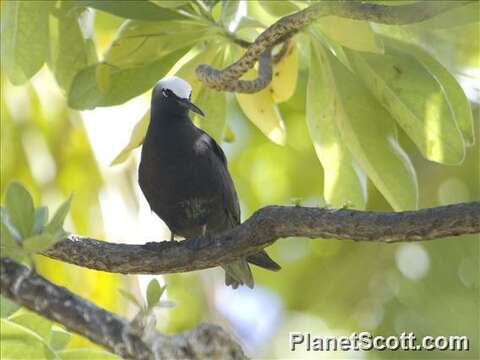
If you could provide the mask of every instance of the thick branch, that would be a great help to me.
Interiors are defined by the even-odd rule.
[[[219,326],[202,324],[188,332],[180,333],[173,336],[167,336],[157,333],[142,338],[137,331],[133,331],[128,321],[97,306],[89,301],[74,294],[65,288],[57,286],[33,271],[19,264],[8,258],[2,257],[0,269],[1,287],[1,293],[15,302],[28,308],[49,319],[64,325],[67,329],[85,337],[98,344],[103,346],[123,358],[136,359],[205,359],[213,358],[222,359],[244,359],[245,357],[239,345],[235,342]]]
[[[208,86],[216,90],[251,93],[260,91],[270,83],[271,79],[260,73],[257,79],[237,81],[243,75],[252,68],[262,54],[268,49],[286,40],[306,26],[325,16],[335,16],[392,25],[402,25],[421,22],[452,9],[473,2],[471,1],[446,1],[442,2],[432,1],[421,1],[416,3],[396,6],[367,3],[363,3],[356,1],[324,1],[314,4],[307,8],[280,19],[261,33],[247,49],[240,59],[222,70],[215,69],[209,65],[203,64],[197,67],[196,72],[199,79]],[[265,73],[271,72],[272,64],[270,60],[265,66],[259,68]]]
[[[332,209],[291,206],[270,206],[257,211],[252,217],[239,226],[219,235],[181,241],[165,241],[140,245],[116,244],[73,235],[46,251],[44,255],[81,266],[104,271],[123,273],[167,273],[191,271],[217,266],[257,252],[280,238],[295,236],[314,238],[333,238],[391,243],[435,239],[466,234],[480,233],[480,202],[472,202],[406,212],[370,212],[345,209]]]

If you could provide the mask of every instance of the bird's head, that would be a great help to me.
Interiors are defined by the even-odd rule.
[[[183,114],[190,110],[203,116],[205,116],[201,109],[191,102],[192,88],[190,84],[181,78],[174,76],[168,76],[170,77],[165,77],[158,81],[153,91],[152,98],[152,110],[156,109],[171,114]]]

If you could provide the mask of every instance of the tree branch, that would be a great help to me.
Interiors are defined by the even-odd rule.
[[[154,274],[193,271],[217,266],[257,252],[280,238],[295,236],[314,238],[333,238],[391,243],[435,239],[466,234],[480,233],[480,202],[472,202],[406,212],[372,212],[343,209],[331,209],[294,206],[272,206],[261,209],[240,225],[220,235],[188,239],[184,241],[165,241],[138,245],[116,244],[73,235],[43,253],[49,257],[81,266],[104,271],[120,273],[150,273]]]
[[[434,1],[420,1],[416,3],[396,6],[367,3],[356,1],[324,1],[314,4],[307,8],[282,18],[263,31],[247,49],[240,59],[222,70],[218,70],[206,64],[199,65],[196,70],[197,77],[209,87],[221,91],[248,93],[258,92],[267,86],[271,81],[271,75],[269,79],[267,74],[272,72],[272,64],[271,60],[260,66],[259,76],[253,80],[237,80],[252,68],[259,58],[274,46],[288,39],[304,27],[311,24],[320,18],[326,16],[333,16],[393,25],[402,25],[421,22],[445,12],[472,2],[472,0],[465,1],[447,1],[439,3]]]
[[[245,359],[242,348],[230,338],[219,326],[202,324],[187,332],[177,334],[169,337],[156,332],[147,336],[138,335],[138,331],[134,331],[127,320],[96,306],[91,302],[71,292],[65,288],[57,286],[33,271],[8,258],[2,257],[0,269],[1,287],[1,293],[15,302],[26,307],[51,320],[64,325],[67,329],[85,337],[125,359],[208,359],[212,358],[221,359]]]

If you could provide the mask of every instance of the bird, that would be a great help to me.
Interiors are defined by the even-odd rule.
[[[189,110],[205,117],[202,110],[191,101],[192,87],[188,82],[178,76],[168,76],[159,80],[153,89],[151,98],[150,121],[142,148],[138,174],[139,185],[152,211],[165,222],[171,233],[171,241],[177,236],[188,238],[223,232],[240,224],[240,208],[237,193],[228,169],[226,157],[222,149],[210,135],[195,125],[189,116]],[[254,281],[249,263],[275,272],[282,268],[262,249],[258,253],[221,265],[225,271],[225,284],[235,289],[242,285],[254,288]]]

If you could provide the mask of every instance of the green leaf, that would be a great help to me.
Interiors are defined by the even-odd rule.
[[[6,224],[6,220],[2,214],[2,220],[0,223],[0,252],[2,256],[10,257],[12,259],[18,262],[20,262],[24,259],[26,255],[24,252],[17,239],[21,238],[18,233],[14,236],[11,231]],[[16,232],[16,230],[12,227],[9,228]]]
[[[121,358],[111,353],[102,350],[85,348],[84,349],[80,348],[81,349],[71,349],[59,351],[58,350],[57,355],[63,360],[84,360],[88,359],[95,360],[121,360]]]
[[[139,308],[142,309],[143,307],[138,299],[133,294],[126,290],[122,289],[118,289],[119,293],[126,299],[133,303],[134,304]]]
[[[58,83],[64,90],[68,91],[75,75],[82,69],[96,62],[96,56],[92,59],[92,46],[94,47],[92,40],[84,37],[81,26],[79,17],[73,11],[66,11],[61,13],[58,19],[58,44],[53,68],[56,79]],[[87,22],[93,22],[93,17],[87,17]],[[90,27],[94,24],[85,24],[85,27]]]
[[[49,31],[48,24],[50,7],[55,3],[48,1],[7,1],[5,4],[5,16],[2,16],[2,58],[4,55],[7,73],[12,83],[17,84],[22,83],[33,76],[42,67],[46,60],[49,50]]]
[[[149,109],[135,126],[131,134],[130,139],[128,143],[114,159],[110,164],[110,166],[116,165],[121,163],[125,161],[129,156],[132,151],[137,148],[143,144],[150,121],[150,111]]]
[[[63,230],[63,225],[66,217],[70,209],[72,199],[72,195],[70,195],[67,200],[66,200],[61,204],[48,224],[45,229],[45,232],[47,232],[51,234],[55,234]]]
[[[152,279],[149,283],[147,287],[146,295],[147,299],[147,303],[149,308],[153,308],[159,301],[166,287],[162,288],[157,280],[158,279]]]
[[[185,18],[184,16],[177,12],[164,7],[160,7],[148,1],[142,1],[120,0],[115,1],[109,0],[79,0],[71,2],[77,7],[91,7],[123,18],[153,21],[160,21],[164,20],[166,21]]]
[[[367,21],[354,20],[335,16],[327,16],[320,19],[315,27],[332,40],[346,47],[354,50],[377,53],[382,54],[384,50],[381,40],[376,35]]]
[[[18,232],[22,238],[29,237],[32,231],[34,220],[34,210],[32,197],[22,184],[18,182],[11,182],[8,186],[5,199],[6,209],[10,222]]]
[[[477,22],[480,22],[480,12],[478,6],[478,2],[472,2],[472,3],[457,7],[420,23],[415,25],[427,29],[439,29],[456,27]],[[450,3],[454,3],[457,1],[449,1]],[[446,0],[441,3],[445,4]]]
[[[50,335],[50,331],[53,323],[47,319],[31,311],[24,308],[20,308],[20,309],[10,316],[9,316],[8,320],[15,323],[23,326],[29,329],[34,332],[43,339],[47,339]]]
[[[32,231],[32,234],[37,235],[35,234],[40,234],[43,230],[44,226],[46,223],[48,219],[48,208],[44,206],[35,209],[34,220]]]
[[[325,59],[325,54],[322,48],[311,47],[310,57],[309,76],[307,88],[306,111],[308,128],[315,150],[324,170],[324,197],[329,206],[340,208],[349,202],[355,208],[364,210],[367,196],[366,176],[350,152],[338,128],[341,116],[345,116],[345,112],[337,111],[335,81],[327,65],[322,63],[321,58]]]
[[[75,77],[72,83],[68,97],[68,103],[70,107],[81,110],[86,109],[92,109],[98,106],[108,106],[120,104],[130,99],[143,93],[155,85],[188,50],[189,49],[185,48],[176,51],[159,60],[145,66],[125,69],[111,68],[108,86],[106,89],[100,89],[96,81],[96,69],[97,65],[90,66],[79,72]]]
[[[185,0],[149,0],[153,3],[158,6],[165,8],[175,8],[180,7],[189,3],[189,1]]]
[[[214,138],[218,143],[222,142],[226,124],[227,116],[226,96],[225,92],[219,92],[210,88],[203,86],[196,100],[196,104],[200,107],[206,116],[202,117],[196,114],[194,116],[194,120],[196,124]],[[211,63],[215,68],[222,68],[224,52],[222,50]]]
[[[37,235],[24,239],[22,243],[23,248],[28,254],[32,254],[39,253],[47,249],[53,245],[57,241],[61,240],[61,236],[55,236],[49,233],[42,233],[44,234]]]
[[[0,336],[2,340],[2,345],[0,348],[0,359],[58,359],[55,353],[41,337],[29,329],[21,325],[6,319],[0,319]]]
[[[459,128],[467,145],[473,145],[475,141],[474,134],[474,128],[472,111],[470,103],[462,88],[453,75],[429,53],[418,46],[392,39],[385,38],[384,41],[390,45],[399,48],[412,55],[427,69],[432,76],[440,85],[452,111]]]
[[[270,14],[276,17],[280,17],[291,13],[299,10],[298,6],[289,0],[269,0],[267,1],[261,1],[259,2],[263,9]]]
[[[56,351],[64,349],[68,344],[69,343],[71,338],[71,334],[60,327],[55,325],[53,325],[51,331],[50,330],[49,343],[50,347]]]
[[[9,316],[19,309],[21,307],[20,306],[2,295],[0,295],[0,318],[4,318]]]
[[[204,86],[202,82],[198,78],[195,71],[198,65],[203,64],[212,64],[212,62],[218,53],[219,49],[219,45],[214,43],[210,42],[207,47],[202,48],[197,50],[199,51],[195,54],[178,69],[175,75],[180,77],[189,82],[192,87],[192,101],[196,101],[200,94],[201,90]]]
[[[461,134],[457,126],[454,115],[441,86],[431,74],[413,57],[391,46],[386,44],[386,54],[382,56],[373,54],[347,51],[348,56],[356,71],[370,91],[377,99],[390,113],[407,134],[415,143],[425,158],[434,161],[447,164],[458,164],[463,161],[465,154],[465,145]]]
[[[322,50],[319,43],[315,43],[324,71],[329,71],[334,81],[335,87],[324,91],[334,92],[335,96],[331,100],[336,112],[343,114],[336,116],[338,128],[344,142],[360,165],[378,189],[395,210],[416,209],[418,200],[418,186],[415,171],[407,155],[400,146],[396,138],[396,132],[395,123],[386,111],[370,94],[357,78],[330,52]]]
[[[111,44],[104,55],[104,62],[114,67],[122,69],[134,67],[141,67],[156,61],[175,51],[197,43],[202,39],[209,35],[209,28],[205,24],[186,20],[150,22],[127,20],[120,28]]]
[[[229,1],[223,1],[222,4],[222,9],[220,19],[221,22],[225,28],[229,29],[229,26],[233,19],[234,20],[237,13],[239,9],[240,4],[240,0],[231,0]]]

